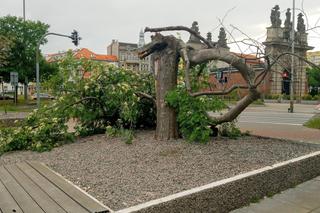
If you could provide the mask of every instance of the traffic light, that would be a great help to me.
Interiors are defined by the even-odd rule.
[[[290,75],[288,71],[284,71],[282,74],[282,78],[286,79],[290,78]]]
[[[69,38],[71,38],[73,43],[74,43],[75,46],[78,46],[79,42],[81,39],[79,36],[77,31],[75,30],[71,33],[71,37]]]

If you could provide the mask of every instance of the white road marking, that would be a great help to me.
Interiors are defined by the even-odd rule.
[[[240,119],[239,123],[251,123],[255,124],[253,123],[258,124],[268,124],[283,125],[287,125],[298,126],[302,126],[302,124],[288,123],[284,123],[270,122],[262,122],[248,121],[241,121]]]

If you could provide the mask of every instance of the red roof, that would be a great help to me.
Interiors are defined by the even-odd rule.
[[[80,59],[80,58],[84,58],[93,60],[102,61],[113,62],[117,62],[118,60],[117,56],[111,55],[109,55],[97,54],[93,52],[86,48],[80,48],[82,49],[73,50],[72,52],[74,53],[74,57]],[[46,57],[47,61],[50,62],[56,61],[60,59],[62,57],[66,55],[66,51],[62,53],[48,54]]]
[[[75,57],[78,58],[83,58],[102,61],[116,62],[118,60],[116,56],[112,55],[107,55],[97,54],[93,52],[86,48],[83,48],[77,51],[76,50]]]
[[[258,59],[256,55],[247,54],[239,53],[233,53],[236,55],[244,59],[245,59],[247,64],[263,64],[263,61],[259,59]]]

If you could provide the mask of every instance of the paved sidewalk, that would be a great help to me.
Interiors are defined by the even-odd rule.
[[[296,126],[292,125],[290,126],[278,124],[272,124],[268,125],[262,124],[253,123],[255,124],[249,123],[240,123],[239,121],[238,125],[243,132],[248,131],[253,135],[257,135],[267,137],[271,137],[276,138],[293,140],[303,142],[308,142],[320,144],[320,130],[316,129],[313,129],[302,126]]]
[[[306,182],[299,185],[294,188],[287,190],[270,198],[266,198],[257,203],[251,204],[250,206],[239,209],[232,211],[232,213],[320,213],[320,176],[314,179]]]
[[[2,111],[0,111],[0,120],[11,119],[22,119],[26,117],[29,113],[27,112],[9,112],[5,113]]]
[[[320,175],[319,177],[301,184],[293,188],[287,190],[270,198],[266,198],[257,203],[253,203],[246,207],[232,211],[232,213],[320,213]],[[247,122],[237,123],[242,131],[249,131],[253,134],[268,137],[287,139],[298,141],[320,144],[320,130],[307,128],[300,123],[296,125],[290,124],[289,119],[285,118],[287,124],[274,124],[260,123],[255,121],[251,122],[251,120],[247,118]],[[264,107],[249,108],[245,111],[261,113],[273,114],[286,112],[287,104],[268,104]],[[300,105],[296,105],[295,113],[305,113],[313,115],[320,112],[314,109],[314,106]],[[299,118],[293,120],[300,122]]]

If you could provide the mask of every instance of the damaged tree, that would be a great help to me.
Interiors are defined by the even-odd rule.
[[[252,67],[248,66],[245,60],[234,53],[230,52],[226,45],[225,32],[223,28],[220,29],[219,42],[211,42],[211,35],[206,39],[202,37],[198,31],[197,22],[194,22],[191,28],[180,26],[175,26],[160,28],[146,28],[144,32],[155,32],[150,43],[139,49],[139,57],[143,58],[153,53],[154,58],[153,62],[155,67],[156,87],[157,126],[156,133],[156,138],[160,140],[167,140],[178,137],[178,128],[176,122],[176,115],[174,110],[165,104],[164,98],[169,91],[175,89],[177,82],[178,66],[179,58],[182,58],[185,66],[185,75],[184,79],[186,88],[190,96],[196,97],[206,95],[226,95],[238,88],[247,89],[248,93],[232,108],[226,113],[216,117],[206,115],[217,125],[227,122],[230,122],[237,118],[239,114],[253,102],[260,98],[260,93],[257,88],[270,71],[272,66],[276,63],[277,59],[271,61],[267,54],[263,56],[265,61],[264,70],[260,73],[256,75]],[[212,60],[217,60],[225,62],[231,66],[235,67],[240,73],[246,83],[245,85],[234,85],[230,88],[224,91],[202,91],[192,92],[190,87],[189,68],[193,66],[211,61]],[[172,36],[164,36],[159,32],[168,31],[173,31],[176,30],[181,30],[189,32],[191,36],[189,41],[193,42],[184,43],[183,41]]]

